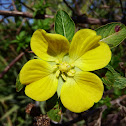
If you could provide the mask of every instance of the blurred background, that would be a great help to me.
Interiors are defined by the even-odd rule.
[[[105,24],[112,22],[121,22],[126,25],[126,0],[0,0],[0,126],[32,126],[35,119],[26,112],[26,106],[30,103],[38,104],[29,98],[24,94],[24,88],[21,92],[16,92],[16,79],[23,65],[30,59],[34,58],[34,54],[32,52],[30,48],[30,40],[32,35],[35,30],[40,29],[44,29],[48,32],[54,33],[54,25],[55,15],[57,10],[61,9],[67,12],[71,17],[74,21],[76,26],[76,31],[83,28],[88,28],[95,29]],[[62,119],[63,122],[69,122],[65,125],[82,126],[126,126],[126,92],[125,88],[123,89],[114,88],[105,85],[105,90],[104,94],[103,99],[92,108],[90,112],[85,117],[84,113],[77,114],[73,113],[67,110]],[[112,58],[111,63],[115,70],[125,77],[126,63],[126,41],[123,41],[120,45],[112,50],[113,54]],[[97,108],[103,106],[102,112],[100,109],[97,112]],[[35,124],[36,126],[43,126],[42,125]],[[57,125],[59,124],[52,123],[52,125]],[[70,123],[70,120],[76,120]]]

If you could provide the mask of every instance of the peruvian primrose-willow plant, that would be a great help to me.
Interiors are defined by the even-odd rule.
[[[34,33],[31,39],[31,48],[34,53],[38,56],[38,59],[33,59],[27,62],[23,67],[20,72],[20,76],[19,77],[22,84],[26,85],[25,90],[25,94],[29,97],[37,101],[43,101],[47,100],[53,96],[57,92],[60,98],[63,105],[68,109],[73,112],[79,113],[89,109],[91,107],[101,99],[103,94],[104,89],[103,84],[101,80],[98,76],[91,72],[92,71],[100,69],[104,67],[108,64],[111,59],[111,53],[110,49],[108,45],[101,40],[100,42],[101,36],[97,36],[95,31],[90,29],[83,29],[76,32],[70,44],[68,40],[64,36],[57,34],[45,33],[47,32],[41,29],[37,29]]]

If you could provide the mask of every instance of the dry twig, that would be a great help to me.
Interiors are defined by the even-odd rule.
[[[14,64],[22,58],[22,55],[23,57],[25,53],[23,52],[21,52],[10,64],[6,67],[2,73],[0,73],[0,79],[5,75]]]
[[[63,0],[63,1],[70,10],[74,13],[75,13],[73,8],[65,1],[67,0]]]
[[[30,8],[29,6],[24,3],[20,1],[21,4],[30,10],[34,12],[34,9]]]
[[[16,8],[14,0],[12,0],[12,5],[15,11],[17,11],[17,8]]]
[[[17,30],[16,34],[19,34],[23,25],[27,19],[25,18],[23,19],[21,24]]]
[[[81,17],[83,18],[78,18],[77,21],[77,23],[84,23],[97,25],[100,24],[105,24],[111,22],[110,20],[106,19],[100,19],[92,18],[84,17],[84,19],[81,15],[80,17]],[[0,15],[9,16],[20,16],[30,18],[34,18],[39,19],[40,18],[41,20],[41,17],[34,17],[32,13],[26,12],[12,11],[6,11],[0,10]],[[44,15],[45,18],[54,18],[54,16],[48,15]],[[82,20],[81,21],[81,22],[78,21]],[[115,22],[117,21],[112,21]]]
[[[30,18],[35,18],[32,13],[27,12],[13,11],[8,11],[0,10],[0,15],[9,16],[20,16]],[[46,19],[47,18],[53,18],[55,16],[48,15],[44,15]],[[36,17],[38,19],[42,17]]]

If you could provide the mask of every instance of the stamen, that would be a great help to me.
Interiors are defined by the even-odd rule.
[[[57,70],[56,72],[56,76],[58,79],[60,72],[60,70]]]
[[[75,74],[76,71],[73,69],[71,69],[70,72],[74,74]]]
[[[73,76],[74,76],[76,71],[74,69],[70,70],[68,73],[67,71],[67,75],[72,77]]]
[[[56,72],[56,77],[59,78],[57,77],[61,76],[65,82],[67,78],[67,76],[72,77],[74,76],[76,71],[72,68],[74,68],[74,64],[69,65],[69,64],[65,62],[59,63],[59,60],[58,59],[55,61],[57,64],[53,66],[54,72]],[[60,75],[60,73],[61,73],[61,74]]]
[[[71,64],[72,69],[74,67],[76,66],[73,64]]]
[[[66,76],[62,73],[61,75],[64,80],[66,81]]]
[[[72,67],[68,64],[64,62],[59,65],[59,70],[63,72],[66,72],[70,70],[71,68]]]
[[[58,68],[58,65],[54,65],[53,67],[54,69]]]

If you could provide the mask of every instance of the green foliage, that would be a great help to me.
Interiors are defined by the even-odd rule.
[[[71,41],[75,32],[75,26],[73,21],[70,17],[65,11],[61,10],[59,11],[57,11],[55,22],[55,32],[58,34],[60,34],[64,36],[69,40]]]
[[[46,101],[46,105],[47,109],[46,107],[47,114],[51,120],[58,122],[62,119],[61,118],[62,110],[64,109],[59,99],[58,98],[57,94],[56,93],[53,97]]]
[[[110,65],[113,66],[114,69],[118,69],[120,62],[122,62],[121,56],[122,58],[124,55],[124,48],[122,44],[121,44],[117,47],[119,48],[113,48],[112,50],[112,54],[115,54],[113,55],[112,56],[111,60]]]
[[[110,104],[111,98],[107,96],[106,97],[101,99],[98,103],[97,105],[96,103],[96,107],[98,107],[102,105],[105,105],[110,108],[111,106],[111,102]]]
[[[46,18],[48,19],[42,20],[34,20],[34,22],[32,28],[34,31],[38,29],[42,29],[49,30],[50,28],[50,24],[52,23],[52,19]]]
[[[17,92],[21,91],[21,89],[25,86],[21,84],[19,78],[19,74],[16,80],[16,90]]]
[[[117,98],[123,94],[123,90],[122,90],[118,88],[114,88],[114,97]],[[125,89],[124,90],[125,92]]]
[[[21,31],[19,35],[16,36],[16,40],[12,40],[11,43],[17,43],[18,48],[17,46],[17,51],[18,53],[21,49],[25,49],[29,46],[30,40],[30,36],[27,35],[28,33],[24,31]],[[27,36],[27,37],[26,38],[26,36]]]
[[[126,87],[126,78],[121,76],[121,75],[114,70],[112,66],[108,65],[104,68],[107,68],[108,70],[105,75],[102,79],[102,80],[104,83],[105,84],[109,86],[116,87],[120,89],[122,89]]]
[[[47,114],[51,120],[58,122],[61,120],[61,116],[62,112],[61,114],[61,109],[58,102],[57,102],[55,106],[49,111],[48,110]]]
[[[118,23],[112,22],[114,23],[110,23],[101,27],[97,29],[96,30],[96,31],[99,36],[100,34],[102,38],[101,41],[105,42],[112,48],[118,46],[126,37],[126,28],[124,24]]]
[[[45,10],[48,6],[49,8],[49,4],[45,3],[47,4],[43,4],[43,0],[41,0],[37,2],[34,6],[35,10],[33,14],[34,17],[41,17],[42,20],[44,18]]]

